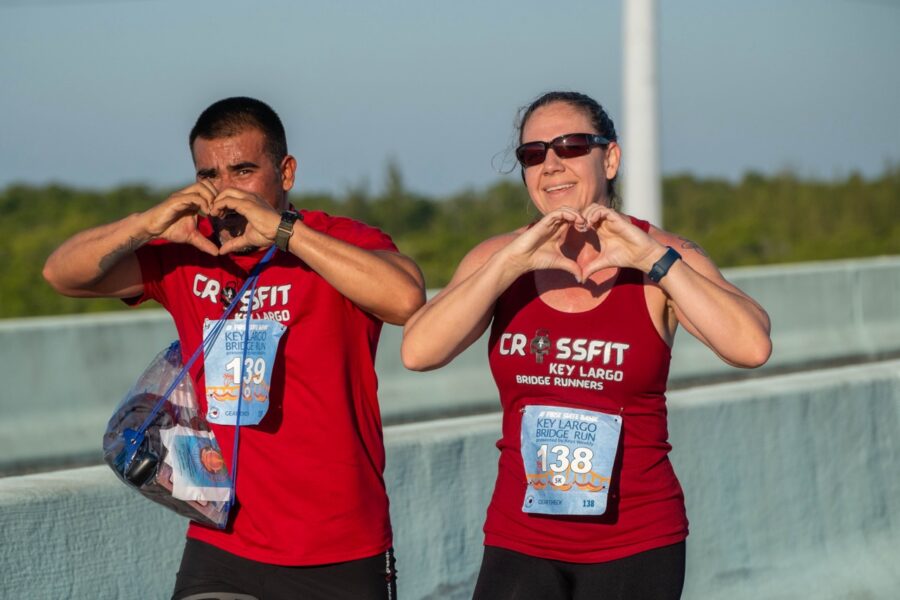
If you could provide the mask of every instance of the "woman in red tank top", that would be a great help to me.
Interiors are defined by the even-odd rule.
[[[754,300],[725,280],[715,265],[697,245],[648,223],[619,213],[615,185],[621,155],[613,122],[595,100],[576,92],[551,92],[540,97],[521,112],[517,153],[528,194],[543,217],[528,226],[482,242],[463,259],[450,283],[406,323],[402,348],[403,363],[412,370],[431,370],[449,362],[490,328],[489,357],[504,413],[497,481],[485,524],[485,553],[474,596],[480,599],[680,598],[684,578],[684,542],[688,531],[682,492],[668,459],[665,395],[672,341],[679,324],[731,365],[752,368],[764,364],[771,351],[768,315]]]

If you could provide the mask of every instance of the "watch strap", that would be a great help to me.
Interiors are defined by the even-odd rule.
[[[293,232],[294,225],[297,220],[302,220],[302,215],[296,212],[290,211],[284,211],[281,215],[281,221],[278,227],[274,243],[276,247],[283,251],[288,251],[288,244]]]
[[[664,255],[653,265],[648,274],[648,277],[652,282],[657,283],[667,274],[671,266],[678,260],[682,258],[680,254],[670,246],[667,246],[667,249]]]

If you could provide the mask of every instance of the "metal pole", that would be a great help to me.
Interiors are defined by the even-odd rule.
[[[623,154],[624,210],[628,213],[662,227],[659,132],[657,57],[657,0],[624,0],[623,54],[624,90],[624,131],[622,148]]]

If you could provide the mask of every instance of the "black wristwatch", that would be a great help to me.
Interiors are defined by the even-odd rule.
[[[667,274],[671,266],[678,260],[682,258],[680,254],[668,245],[666,252],[652,267],[648,274],[648,277],[652,282],[657,283]]]
[[[283,251],[288,251],[288,244],[293,232],[294,225],[297,220],[303,220],[302,214],[291,211],[284,211],[281,215],[281,221],[278,227],[274,243],[276,247]]]

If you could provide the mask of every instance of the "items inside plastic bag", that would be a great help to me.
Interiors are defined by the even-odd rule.
[[[190,376],[182,376],[151,420],[144,426],[157,405],[182,372],[183,367],[179,341],[175,341],[155,358],[129,391],[109,421],[103,441],[104,460],[122,481],[149,499],[197,522],[224,528],[228,519],[231,481],[215,436],[200,413]]]

